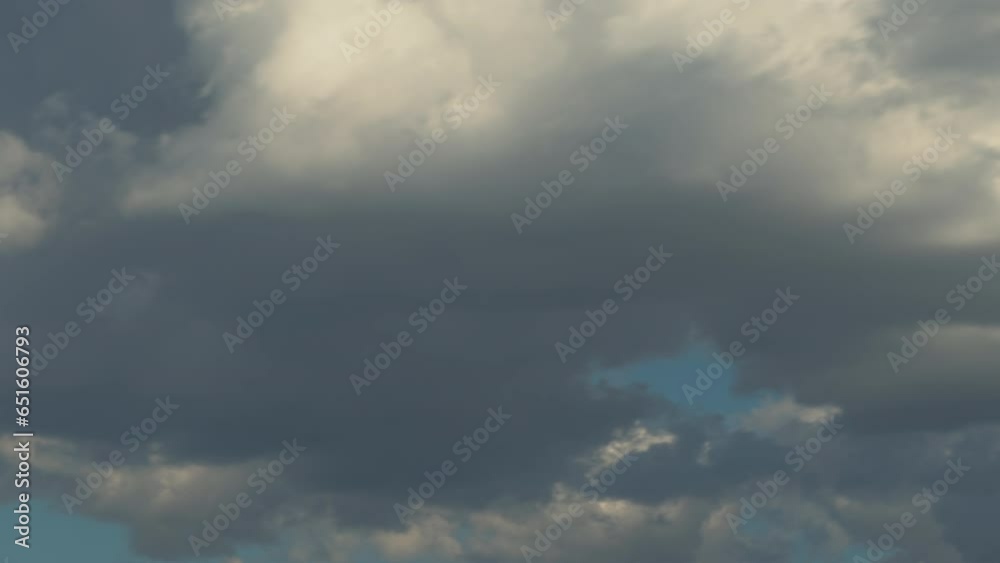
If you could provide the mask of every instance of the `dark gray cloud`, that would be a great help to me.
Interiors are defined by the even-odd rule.
[[[37,377],[39,430],[71,452],[43,470],[54,502],[85,465],[117,445],[119,434],[148,415],[156,398],[169,396],[183,406],[129,462],[121,482],[81,508],[83,514],[129,524],[137,552],[162,559],[187,556],[186,536],[243,486],[247,473],[293,437],[309,447],[309,455],[212,549],[225,554],[246,543],[286,540],[307,521],[334,546],[358,538],[403,559],[441,550],[462,561],[509,561],[558,501],[559,487],[579,488],[596,452],[638,427],[671,440],[646,446],[637,464],[594,510],[547,557],[579,561],[796,561],[804,540],[817,557],[838,557],[867,540],[952,458],[963,457],[977,469],[933,513],[910,555],[967,563],[987,561],[996,548],[982,524],[996,492],[987,477],[995,468],[999,281],[989,282],[959,312],[947,295],[995,254],[997,124],[992,113],[996,9],[974,0],[925,5],[885,41],[877,30],[892,5],[821,7],[830,24],[789,23],[791,9],[756,6],[682,73],[670,58],[708,11],[672,1],[659,8],[637,0],[579,7],[570,27],[554,34],[545,23],[543,4],[524,0],[485,18],[443,2],[412,3],[352,65],[343,63],[333,31],[319,51],[317,21],[349,29],[365,16],[351,6],[252,4],[220,21],[207,3],[70,5],[20,53],[2,55],[26,79],[1,93],[0,125],[42,157],[13,160],[38,176],[30,181],[0,179],[0,195],[15,194],[15,213],[34,209],[45,222],[44,233],[25,245],[1,247],[0,322],[6,329],[30,319],[38,348],[71,320],[83,328]],[[657,390],[694,379],[688,371],[624,387],[595,382],[594,373],[683,355],[696,345],[725,348],[786,287],[802,297],[727,373],[735,393],[785,396],[797,409],[777,426],[810,435],[809,408],[838,409],[848,429],[765,511],[770,527],[756,535],[733,537],[723,515],[779,468],[795,440],[672,403]],[[47,160],[107,113],[108,104],[158,62],[174,75],[63,184],[51,179]],[[391,508],[429,471],[455,455],[451,447],[501,404],[514,417],[436,494],[413,527],[401,527]],[[296,122],[187,225],[177,209],[261,127],[273,106],[297,112]],[[962,138],[851,245],[842,228],[904,172],[903,163],[932,142],[935,128],[953,124]],[[835,93],[737,193],[722,201],[717,186],[821,83]],[[437,126],[451,137],[392,194],[382,176]],[[954,319],[896,375],[886,357],[941,307]],[[564,364],[553,348],[606,299],[618,299],[620,310]],[[503,84],[459,129],[449,129],[441,111],[492,72]],[[415,341],[358,397],[349,379],[404,329]],[[576,180],[519,235],[510,218],[565,168]],[[289,298],[231,354],[222,337],[276,288]],[[342,245],[293,293],[282,275],[327,236]],[[614,287],[660,245],[673,255],[626,304]],[[468,289],[419,335],[410,318],[456,276]],[[629,127],[582,173],[571,155],[617,116]],[[77,309],[123,269],[137,278],[90,323]],[[505,51],[479,39],[516,23],[525,39]],[[474,531],[459,553],[448,551],[449,525]],[[320,541],[295,539],[315,557],[336,560]],[[44,206],[26,196],[28,183],[47,186]],[[14,22],[33,5],[17,3],[3,9]]]

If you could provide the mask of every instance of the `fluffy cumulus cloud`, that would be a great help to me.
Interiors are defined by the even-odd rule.
[[[990,0],[590,1],[522,0],[485,4],[448,0],[179,0],[149,6],[119,1],[65,6],[26,43],[1,55],[17,78],[0,95],[0,326],[32,325],[37,360],[33,391],[40,399],[38,493],[57,510],[116,449],[124,458],[72,511],[74,517],[123,526],[135,554],[165,561],[212,556],[228,562],[283,561],[540,561],[727,562],[874,561],[881,552],[909,562],[987,563],[1000,551],[991,523],[1000,453],[998,343],[1000,336],[1000,116],[997,112],[1000,6]],[[243,493],[251,502],[212,540],[213,519]],[[181,407],[151,428],[157,401],[168,397]],[[0,10],[13,23],[34,8],[20,2]],[[3,468],[13,474],[15,460],[4,446]],[[686,402],[683,384],[701,392]]]
[[[45,155],[33,150],[25,144],[24,140],[7,131],[0,131],[0,205],[0,220],[4,226],[0,240],[0,244],[23,247],[34,243],[43,235],[57,194],[54,184],[47,174]]]

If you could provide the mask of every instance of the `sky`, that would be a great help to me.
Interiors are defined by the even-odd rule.
[[[29,412],[31,437],[30,484],[18,484],[18,437],[0,437],[0,503],[10,525],[4,563],[508,563],[995,563],[1000,539],[992,528],[1000,495],[1000,378],[1000,113],[1000,5],[993,0],[509,0],[490,4],[452,0],[14,0],[0,5],[0,69],[0,332],[29,356]],[[30,549],[17,545],[16,517],[29,491]],[[15,373],[4,394],[15,400]]]

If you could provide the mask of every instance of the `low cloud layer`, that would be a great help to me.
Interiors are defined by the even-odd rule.
[[[0,322],[6,330],[29,322],[35,335],[38,433],[47,439],[37,482],[56,511],[92,469],[165,397],[180,405],[74,514],[125,526],[135,554],[168,561],[194,558],[189,538],[242,491],[254,496],[252,505],[199,556],[232,556],[249,547],[264,547],[280,561],[355,561],[360,553],[387,561],[510,562],[538,550],[538,561],[779,562],[851,560],[907,510],[917,519],[896,546],[906,562],[986,563],[1000,548],[988,529],[998,461],[996,351],[1000,336],[997,208],[1000,125],[995,110],[1000,12],[989,0],[874,2],[561,2],[522,0],[486,6],[447,0],[391,2],[177,2],[154,6],[120,2],[67,6],[29,42],[1,55],[17,80],[0,93],[0,285]],[[709,350],[696,361],[704,370],[736,341],[743,350],[702,395],[685,402],[682,386],[696,381],[691,350]],[[287,439],[308,450],[257,496],[247,477],[274,459]],[[449,460],[458,468],[406,522],[393,509]],[[972,469],[924,514],[913,498],[960,459]],[[740,528],[729,519],[780,470],[789,480]],[[617,461],[615,452],[638,457],[593,499],[581,488]],[[831,419],[844,427],[807,459],[801,452]],[[499,407],[512,416],[482,444],[474,434]],[[548,549],[534,545],[561,513],[572,517]],[[18,1],[2,10],[11,30],[37,7]],[[756,402],[736,413],[707,408],[720,397]],[[787,312],[767,312],[781,291],[798,296]],[[477,447],[467,459],[453,447],[468,435]],[[59,167],[89,144],[92,149],[67,173]],[[610,372],[644,374],[613,382]],[[670,258],[650,263],[651,248]]]

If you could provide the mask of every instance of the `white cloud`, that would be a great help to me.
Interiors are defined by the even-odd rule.
[[[46,155],[32,150],[18,137],[6,131],[0,131],[0,232],[7,236],[0,237],[0,253],[30,245],[40,239],[47,228],[57,195],[55,183],[50,171]]]

